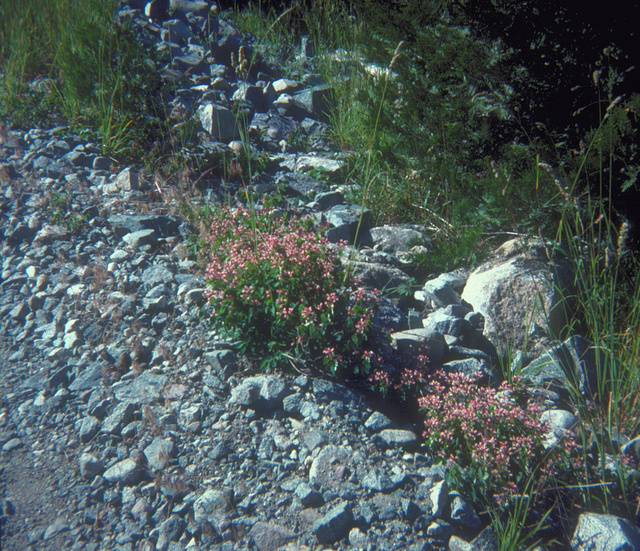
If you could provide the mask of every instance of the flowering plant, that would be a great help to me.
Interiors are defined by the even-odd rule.
[[[370,387],[384,397],[395,399],[405,402],[421,395],[427,381],[427,374],[430,367],[428,353],[428,347],[424,346],[414,353],[409,353],[397,355],[392,362],[384,362],[383,355],[377,358],[376,367],[369,376],[368,380]]]
[[[288,218],[269,209],[257,210],[222,208],[214,212],[208,244],[211,260],[206,270],[209,300],[213,307],[212,323],[214,328],[238,342],[242,353],[260,359],[263,368],[268,369],[285,360],[292,362],[309,361],[339,377],[368,373],[373,354],[366,350],[376,299],[376,295],[356,288],[355,282],[342,270],[338,256],[327,247],[328,241],[297,217]]]
[[[543,475],[553,474],[554,462],[560,454],[564,459],[571,447],[570,442],[562,442],[553,449],[545,450],[546,425],[539,420],[540,410],[535,403],[520,405],[524,393],[517,385],[517,379],[512,383],[505,382],[497,389],[479,386],[476,378],[456,373],[448,373],[440,369],[428,378],[429,389],[427,394],[419,399],[419,404],[424,417],[426,443],[435,457],[449,466],[449,476],[461,490],[475,500],[479,498],[503,505],[516,493],[523,492],[529,477],[539,467]]]

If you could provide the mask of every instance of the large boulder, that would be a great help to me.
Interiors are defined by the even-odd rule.
[[[571,550],[576,551],[630,551],[640,549],[640,530],[628,521],[611,515],[590,513],[583,513],[579,518],[571,543]]]
[[[542,337],[557,337],[562,335],[568,319],[568,305],[563,296],[571,283],[571,270],[568,262],[557,255],[552,254],[551,245],[539,239],[515,239],[507,242],[497,249],[493,257],[470,274],[461,297],[485,318],[484,334],[501,350],[511,347],[521,349],[527,344],[532,345]]]

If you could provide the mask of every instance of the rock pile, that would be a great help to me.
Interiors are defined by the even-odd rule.
[[[384,414],[362,393],[321,378],[251,374],[227,344],[210,332],[198,313],[205,305],[203,274],[185,254],[184,242],[193,229],[138,167],[118,167],[95,146],[61,128],[9,131],[0,150],[2,257],[0,312],[0,449],[2,549],[302,550],[307,549],[496,549],[495,536],[470,503],[447,487],[442,467],[434,467],[420,444],[419,428]],[[249,46],[227,22],[212,17],[207,1],[131,2],[123,4],[118,16],[130,19],[139,33],[171,53],[171,61],[158,69],[166,80],[184,83],[167,105],[177,123],[196,119],[202,128],[194,155],[237,150],[241,123],[261,139],[250,144],[269,161],[252,186],[261,193],[278,190],[303,212],[329,224],[328,238],[367,246],[353,260],[363,284],[384,288],[407,284],[408,243],[421,233],[415,228],[373,227],[369,212],[349,203],[326,182],[339,181],[343,163],[322,138],[332,89],[309,74],[299,82],[280,78],[266,64],[242,68]],[[471,284],[477,274],[447,273],[425,282],[411,306],[388,304],[385,318],[400,352],[427,343],[432,361],[452,371],[480,373],[495,381],[497,350],[482,332],[501,323]],[[574,338],[531,365],[532,377],[549,388],[550,417],[569,428],[572,414],[563,411],[561,375],[568,366],[583,373],[586,393],[591,369],[587,344]],[[586,542],[605,533],[636,546],[636,528],[613,516],[583,515],[572,541],[573,550],[591,549]],[[529,278],[525,264],[500,272],[504,277]],[[213,31],[218,38],[210,47],[201,39]],[[512,305],[512,315],[522,314],[521,303]],[[294,137],[306,147],[297,152]],[[323,182],[311,175],[324,173]]]

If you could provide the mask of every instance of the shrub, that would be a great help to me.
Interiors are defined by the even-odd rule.
[[[298,368],[303,361],[345,379],[368,374],[374,355],[369,348],[371,324],[375,309],[376,294],[357,289],[355,283],[340,266],[338,256],[327,247],[328,241],[297,217],[278,216],[275,210],[251,211],[247,209],[222,208],[214,212],[208,244],[210,261],[206,270],[209,300],[213,308],[212,325],[224,335],[236,341],[241,352],[260,361],[262,368],[269,369],[286,362]]]
[[[570,441],[563,441],[555,448],[546,451],[544,443],[546,431],[539,419],[540,409],[533,403],[519,405],[524,395],[517,385],[505,382],[497,389],[478,385],[475,378],[460,374],[439,370],[430,377],[428,394],[418,400],[425,419],[425,440],[435,458],[448,465],[450,478],[459,489],[474,500],[503,504],[519,492],[524,492],[530,476],[539,469],[543,475],[553,474],[554,465],[551,459],[566,458],[572,446]]]

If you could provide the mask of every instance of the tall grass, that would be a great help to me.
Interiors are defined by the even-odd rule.
[[[0,86],[0,115],[16,126],[50,125],[63,122],[77,130],[90,131],[100,140],[104,155],[127,156],[136,140],[143,142],[152,138],[159,126],[159,110],[154,97],[161,83],[152,61],[125,25],[118,24],[114,18],[120,3],[116,0],[26,0],[22,2],[3,2],[0,8],[0,66],[3,77]],[[34,86],[33,79],[45,79],[40,86]]]
[[[577,302],[578,310],[572,329],[583,334],[593,343],[595,351],[596,388],[592,389],[592,397],[581,393],[574,381],[567,381],[579,417],[582,446],[584,452],[581,489],[585,502],[593,509],[631,513],[631,498],[637,498],[637,484],[625,462],[622,447],[626,439],[637,436],[640,425],[640,264],[628,245],[629,229],[627,221],[616,222],[611,207],[613,194],[620,183],[614,180],[613,160],[615,152],[610,146],[619,139],[622,119],[633,112],[622,98],[608,96],[608,106],[601,113],[601,121],[582,156],[572,184],[571,195],[588,188],[581,201],[572,203],[559,226],[557,241],[563,244],[573,265],[575,296],[563,298]],[[597,167],[595,172],[597,187],[594,193],[588,189],[589,167]],[[595,461],[597,469],[589,468]]]

